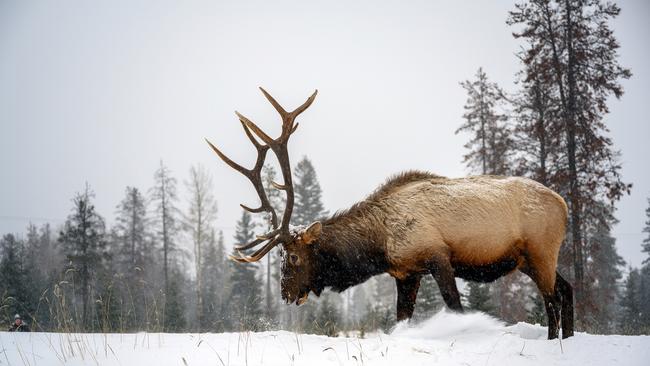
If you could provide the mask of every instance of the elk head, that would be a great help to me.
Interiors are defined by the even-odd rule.
[[[275,99],[262,88],[259,88],[280,115],[282,120],[282,131],[279,137],[272,138],[246,117],[235,111],[246,135],[257,150],[257,158],[253,169],[247,169],[230,159],[206,139],[206,141],[218,156],[228,165],[248,178],[253,185],[260,199],[260,207],[254,208],[241,204],[243,209],[252,213],[268,213],[273,230],[259,236],[252,242],[236,247],[241,256],[229,256],[232,260],[242,263],[257,262],[276,246],[283,247],[281,268],[282,276],[281,285],[283,299],[288,303],[296,302],[298,306],[306,301],[315,275],[314,248],[313,244],[321,233],[321,225],[318,221],[305,228],[290,228],[290,223],[294,202],[294,194],[291,170],[287,147],[289,138],[296,130],[298,125],[294,120],[311,105],[317,94],[317,90],[300,106],[291,112],[287,112]],[[271,182],[272,186],[286,193],[286,205],[280,225],[278,225],[278,217],[265,192],[261,176],[261,172],[269,149],[275,154],[279,163],[283,179],[283,184]],[[242,251],[254,248],[263,245],[250,255],[242,255]]]

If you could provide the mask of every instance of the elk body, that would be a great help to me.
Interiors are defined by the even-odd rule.
[[[533,280],[543,296],[548,318],[548,339],[557,338],[561,324],[563,338],[573,335],[573,303],[572,286],[556,272],[559,251],[565,235],[567,209],[564,200],[555,192],[532,180],[516,177],[481,176],[451,179],[420,171],[410,171],[394,176],[364,200],[347,209],[304,228],[289,228],[293,204],[293,190],[287,148],[288,137],[296,130],[295,118],[313,102],[316,92],[301,106],[292,112],[287,112],[262,88],[263,93],[281,115],[283,122],[282,135],[274,140],[244,116],[237,114],[247,135],[258,151],[258,157],[254,168],[249,170],[232,161],[211,144],[214,151],[228,164],[251,180],[261,200],[260,208],[241,207],[252,212],[268,212],[274,230],[239,248],[243,251],[266,243],[251,255],[232,258],[243,263],[257,261],[278,245],[282,251],[281,296],[288,302],[300,305],[306,301],[310,292],[318,296],[326,287],[339,292],[363,282],[375,275],[388,273],[395,278],[397,289],[397,320],[404,320],[412,316],[421,276],[433,275],[448,308],[463,311],[455,278],[488,283],[515,270],[520,270]],[[269,147],[277,155],[285,183],[273,185],[287,193],[287,203],[280,226],[263,188],[260,173]]]

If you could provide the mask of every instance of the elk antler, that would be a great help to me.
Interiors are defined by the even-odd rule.
[[[255,165],[252,169],[247,169],[233,161],[206,139],[206,141],[214,151],[225,163],[245,176],[251,181],[260,199],[261,206],[253,209],[241,204],[242,208],[252,213],[268,212],[271,216],[271,223],[273,230],[263,235],[259,236],[253,242],[236,247],[237,250],[244,250],[252,248],[266,241],[266,244],[250,256],[231,257],[231,259],[241,262],[255,262],[259,260],[278,244],[291,242],[292,238],[289,228],[290,221],[294,203],[294,195],[291,170],[287,147],[289,138],[297,129],[298,123],[294,124],[295,118],[307,109],[313,102],[317,94],[317,90],[300,106],[291,112],[287,112],[270,94],[260,87],[260,89],[282,118],[282,133],[276,140],[272,138],[246,117],[235,111],[247,136],[256,148],[258,153]],[[286,192],[286,205],[280,226],[277,223],[277,215],[267,196],[262,183],[261,172],[269,148],[273,151],[279,162],[283,178],[283,184],[270,182],[276,188]],[[263,145],[254,137],[253,133],[263,141]]]

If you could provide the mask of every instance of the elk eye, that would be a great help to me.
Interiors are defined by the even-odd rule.
[[[295,265],[297,265],[299,261],[299,257],[295,254],[291,254],[289,257],[291,263]]]

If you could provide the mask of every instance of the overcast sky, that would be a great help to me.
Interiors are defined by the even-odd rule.
[[[298,106],[317,88],[319,93],[314,105],[299,118],[300,127],[289,145],[293,163],[307,154],[316,166],[328,210],[335,211],[363,198],[392,173],[417,168],[456,178],[470,173],[461,163],[466,136],[453,134],[460,123],[466,96],[458,82],[473,77],[478,66],[507,90],[514,91],[513,76],[520,66],[514,55],[518,46],[505,22],[512,1],[340,1],[74,1],[0,1],[0,233],[23,232],[28,222],[61,224],[70,212],[72,196],[88,182],[95,191],[97,209],[112,224],[115,208],[128,184],[146,192],[161,158],[179,180],[183,201],[187,196],[183,183],[192,164],[204,164],[214,177],[219,216],[216,224],[230,240],[241,202],[253,205],[258,201],[248,181],[218,160],[202,139],[207,137],[238,162],[252,164],[255,154],[234,114],[236,109],[274,135],[280,126],[277,114],[256,87],[263,86],[289,110]],[[611,100],[611,114],[606,117],[616,147],[622,151],[623,179],[634,184],[633,192],[618,204],[619,223],[614,230],[620,252],[631,265],[639,265],[644,213],[650,193],[650,126],[648,122],[650,7],[648,1],[619,1],[623,12],[613,25],[622,46],[620,59],[635,75],[623,83],[626,93],[621,101]]]

